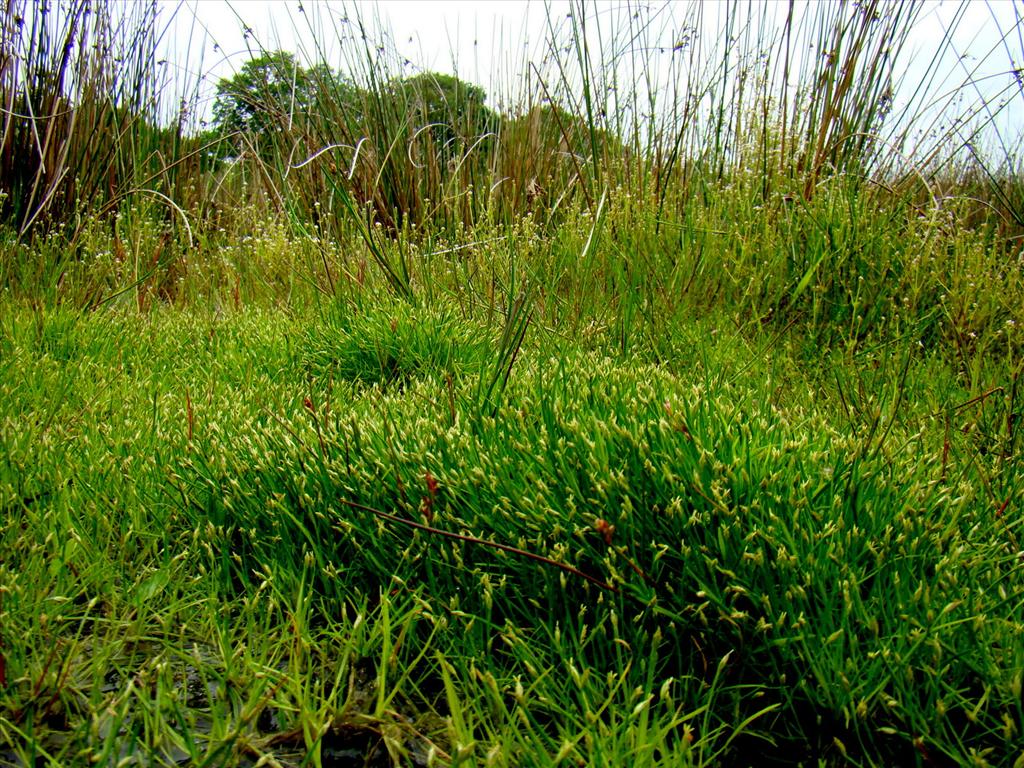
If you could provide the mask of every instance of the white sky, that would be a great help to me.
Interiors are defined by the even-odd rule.
[[[379,2],[346,2],[308,0],[304,5],[296,0],[157,0],[162,20],[173,18],[166,39],[166,56],[177,73],[171,77],[178,87],[202,77],[207,114],[218,77],[230,77],[250,56],[249,49],[282,49],[296,52],[306,65],[319,60],[321,50],[332,67],[343,69],[342,45],[355,46],[355,42],[338,43],[339,33],[355,27],[340,20],[362,18],[376,43],[382,29],[391,31],[388,54],[407,61],[408,72],[429,71],[455,73],[484,87],[493,103],[499,93],[517,93],[513,80],[522,74],[524,55],[538,65],[543,55],[549,20],[562,24],[571,7],[567,0],[433,0],[383,0]],[[978,84],[965,91],[960,101],[1010,99],[996,122],[1004,136],[1019,135],[1024,125],[1024,92],[1010,72],[1024,66],[1024,31],[1021,26],[1024,4],[1021,0],[972,0],[964,6],[951,51],[939,68],[940,76],[932,85],[932,98],[941,100],[968,78]],[[696,7],[686,2],[601,0],[585,4],[592,31],[617,25],[621,31],[625,15],[640,11],[650,22],[644,45],[672,46],[682,27],[693,21]],[[928,1],[907,47],[907,82],[919,82],[947,28],[961,7],[960,2]],[[719,0],[705,0],[699,8],[703,26],[716,31],[727,6]],[[781,22],[788,4],[779,1],[773,6]],[[664,82],[672,77],[667,70],[655,74]],[[243,27],[253,30],[248,41]]]
[[[342,27],[340,19],[361,17],[369,26],[391,31],[396,54],[410,60],[415,71],[432,71],[455,74],[486,87],[493,82],[495,59],[502,55],[522,54],[522,47],[539,48],[546,34],[547,16],[544,3],[539,0],[385,0],[381,2],[343,2],[319,0],[234,0],[157,0],[162,19],[175,14],[168,40],[168,60],[187,65],[191,78],[202,72],[211,84],[221,77],[229,77],[250,57],[249,48],[282,49],[298,53],[307,64],[317,61],[316,46],[325,46],[329,64],[341,68],[343,58],[330,27]],[[570,9],[567,0],[548,2],[554,18],[564,18]],[[314,37],[309,30],[309,18],[321,16],[328,33]],[[255,46],[243,34],[244,24],[252,29]]]

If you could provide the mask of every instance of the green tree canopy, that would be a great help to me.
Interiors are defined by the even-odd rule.
[[[308,72],[300,66],[293,54],[283,51],[276,51],[248,60],[232,78],[219,80],[213,111],[214,123],[226,132],[243,131],[258,133],[287,125],[288,116],[307,107],[311,96],[311,83]]]
[[[398,80],[399,85],[410,98],[410,103],[428,122],[447,123],[459,128],[467,128],[471,132],[483,132],[493,127],[496,116],[485,104],[486,94],[483,88],[461,80],[453,75],[429,72]]]
[[[264,139],[261,151],[270,151],[276,137],[288,132],[287,141],[294,141],[301,136],[318,137],[313,140],[334,141],[342,134],[359,133],[360,112],[358,108],[359,90],[347,80],[324,63],[319,63],[307,69],[301,66],[294,55],[285,51],[273,51],[249,60],[232,78],[219,80],[213,111],[213,122],[220,133],[244,132]],[[229,145],[238,148],[242,142],[233,142]]]
[[[429,72],[396,80],[391,89],[404,96],[408,113],[414,128],[432,125],[431,132],[437,142],[448,147],[453,140],[461,138],[471,140],[488,132],[495,131],[500,123],[499,116],[485,105],[486,93],[482,88],[451,75]]]

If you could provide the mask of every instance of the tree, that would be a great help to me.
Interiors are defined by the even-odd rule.
[[[311,100],[312,81],[307,71],[297,61],[293,54],[283,51],[273,51],[248,60],[232,78],[219,80],[213,111],[214,123],[226,132],[242,131],[257,134],[279,130],[289,125],[290,118],[297,112],[305,112]]]
[[[324,63],[319,63],[307,69],[300,65],[293,54],[285,51],[274,51],[249,60],[232,78],[219,80],[213,111],[214,124],[221,133],[243,132],[272,140],[263,144],[269,152],[273,137],[287,130],[292,141],[299,136],[330,134],[330,140],[336,140],[338,131],[358,120],[359,91],[348,80]]]
[[[498,116],[485,105],[486,93],[481,87],[465,82],[454,76],[436,73],[424,73],[396,81],[392,89],[397,93],[404,95],[415,130],[430,125],[430,132],[437,144],[451,150],[458,139],[472,141],[486,133],[496,131],[500,122]]]

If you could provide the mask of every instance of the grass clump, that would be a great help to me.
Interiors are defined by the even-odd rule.
[[[371,385],[403,384],[418,376],[440,379],[459,379],[481,368],[489,349],[487,329],[458,316],[456,307],[442,304],[416,305],[402,301],[384,301],[365,307],[332,313],[309,329],[302,342],[303,364],[313,379],[336,379]]]

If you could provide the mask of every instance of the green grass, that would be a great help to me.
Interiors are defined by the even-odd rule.
[[[172,128],[153,128],[162,104],[144,51],[117,67],[117,42],[153,40],[152,17],[103,12],[68,16],[69,58],[51,58],[57,26],[8,29],[18,57],[48,76],[29,82],[19,67],[0,68],[3,100],[0,235],[0,765],[406,766],[1024,765],[1024,569],[1021,540],[1024,301],[1019,164],[1011,138],[996,136],[1002,155],[960,152],[953,128],[924,125],[925,83],[898,122],[885,122],[892,64],[919,10],[885,6],[876,20],[858,7],[823,4],[775,29],[735,8],[722,19],[730,48],[679,38],[667,88],[657,61],[660,17],[616,16],[599,40],[586,7],[550,24],[548,54],[499,115],[477,87],[427,73],[412,77],[368,36],[352,44],[342,73],[259,49],[253,54],[292,70],[242,82],[269,124],[241,134],[191,130],[182,110]],[[969,77],[950,97],[947,118],[965,132],[993,125],[1007,102],[976,105]],[[82,71],[75,122],[61,123],[64,80]],[[791,61],[788,52],[813,42],[830,55]],[[342,20],[319,34],[354,35]],[[97,34],[114,47],[80,45]]]
[[[1011,763],[1021,752],[1021,590],[1016,502],[1022,483],[1018,453],[975,401],[947,363],[906,344],[893,351],[817,361],[826,370],[807,371],[795,335],[760,354],[769,336],[749,339],[696,318],[675,330],[676,365],[623,359],[537,331],[526,340],[496,411],[478,401],[479,379],[489,376],[480,347],[497,348],[499,327],[437,307],[413,331],[407,306],[387,303],[323,314],[251,311],[222,316],[169,309],[140,316],[131,311],[4,310],[3,440],[3,731],[10,760],[175,762],[241,765],[267,754],[315,763],[334,749],[409,762],[431,753],[443,763],[548,764],[558,757],[591,764],[735,764],[756,754],[783,762],[890,764],[925,755],[958,763],[983,750],[990,765]]]

